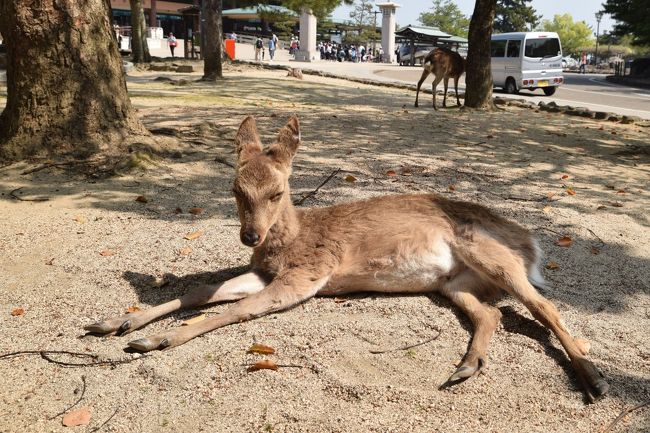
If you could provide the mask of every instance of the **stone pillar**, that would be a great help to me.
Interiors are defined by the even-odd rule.
[[[317,50],[316,45],[316,41],[317,19],[310,9],[303,8],[300,18],[300,50],[295,55],[295,61],[301,61],[308,62],[320,60],[320,54]]]
[[[390,2],[385,3],[379,3],[375,5],[382,11],[382,28],[381,32],[382,44],[382,48],[384,52],[384,57],[383,61],[386,63],[393,63],[396,61],[395,48],[395,10],[402,5]]]

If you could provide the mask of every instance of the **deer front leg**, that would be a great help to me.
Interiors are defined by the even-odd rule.
[[[216,302],[237,300],[262,290],[265,286],[265,282],[261,276],[254,272],[249,272],[215,285],[206,285],[199,287],[176,299],[145,310],[130,313],[85,326],[86,331],[99,334],[110,334],[115,333],[122,335],[135,330],[160,317],[177,310],[194,307]]]
[[[458,92],[458,83],[459,77],[454,77],[454,85],[457,102],[458,107],[459,106],[461,105],[460,102]]]
[[[446,76],[444,78],[443,84],[444,82],[444,88],[443,103],[442,105],[445,109],[446,107],[446,98],[448,90],[448,84],[449,78],[450,77]]]
[[[290,308],[314,296],[326,283],[329,277],[314,279],[307,276],[293,275],[289,274],[277,277],[263,290],[237,302],[223,313],[189,326],[181,327],[129,342],[129,346],[139,351],[145,352],[157,349],[166,349],[178,346],[198,336],[218,328],[231,324],[245,321]]]
[[[418,82],[417,87],[416,94],[416,98],[414,106],[418,108],[418,101],[419,93],[421,86],[426,79],[430,73],[430,72],[425,65],[425,69],[424,69],[420,79]]]
[[[432,90],[433,106],[434,110],[437,110],[436,103],[436,93],[437,85],[439,84],[442,79],[442,75],[438,76],[439,75],[436,75],[432,84]]]

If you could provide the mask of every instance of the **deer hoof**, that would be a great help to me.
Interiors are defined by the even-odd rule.
[[[84,330],[85,330],[91,333],[104,334],[111,333],[109,332],[114,332],[114,330],[108,323],[104,322],[97,322],[92,324],[84,326]]]
[[[131,329],[132,325],[131,321],[129,320],[125,320],[120,326],[116,332],[118,335],[122,335],[129,331]]]
[[[473,359],[469,359],[464,362],[448,380],[449,383],[464,380],[473,376],[477,374],[483,367],[486,363],[485,357],[480,356]]]
[[[146,352],[154,350],[159,349],[162,342],[156,341],[155,339],[145,338],[147,337],[135,340],[128,342],[128,346],[132,348],[141,352]],[[166,347],[170,344],[167,342],[167,346]],[[164,340],[163,341],[168,341]]]

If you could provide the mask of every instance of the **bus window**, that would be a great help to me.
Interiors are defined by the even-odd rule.
[[[491,57],[504,57],[505,55],[506,41],[504,40],[499,40],[495,41],[491,41]]]
[[[509,40],[507,46],[507,57],[511,58],[516,57],[520,57],[521,40]]]
[[[539,58],[561,56],[561,51],[559,41],[557,38],[535,38],[531,39],[526,39],[525,46],[525,57]]]

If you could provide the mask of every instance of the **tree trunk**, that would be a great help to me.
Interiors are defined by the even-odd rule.
[[[204,47],[204,74],[201,80],[210,80],[212,81],[223,78],[222,71],[223,41],[222,8],[222,0],[204,0],[205,22],[204,30],[205,36],[203,47]]]
[[[142,4],[142,0],[130,0],[132,32],[131,37],[132,60],[135,63],[151,62],[151,58],[148,47],[146,30],[147,28]]]
[[[492,95],[491,54],[490,50],[491,38],[496,9],[496,0],[476,0],[474,11],[470,23],[468,41],[469,47],[467,59],[466,74],[466,92],[464,105],[467,107],[486,110],[494,107]]]
[[[109,17],[110,9],[106,0],[88,0],[81,2],[70,0],[42,0],[36,3],[29,0],[1,0],[0,5],[0,32],[5,38],[7,50],[7,103],[0,117],[0,160],[18,160],[33,156],[63,156],[86,157],[98,153],[117,153],[123,151],[125,140],[131,136],[142,137],[148,134],[137,117],[128,97],[121,59]]]

